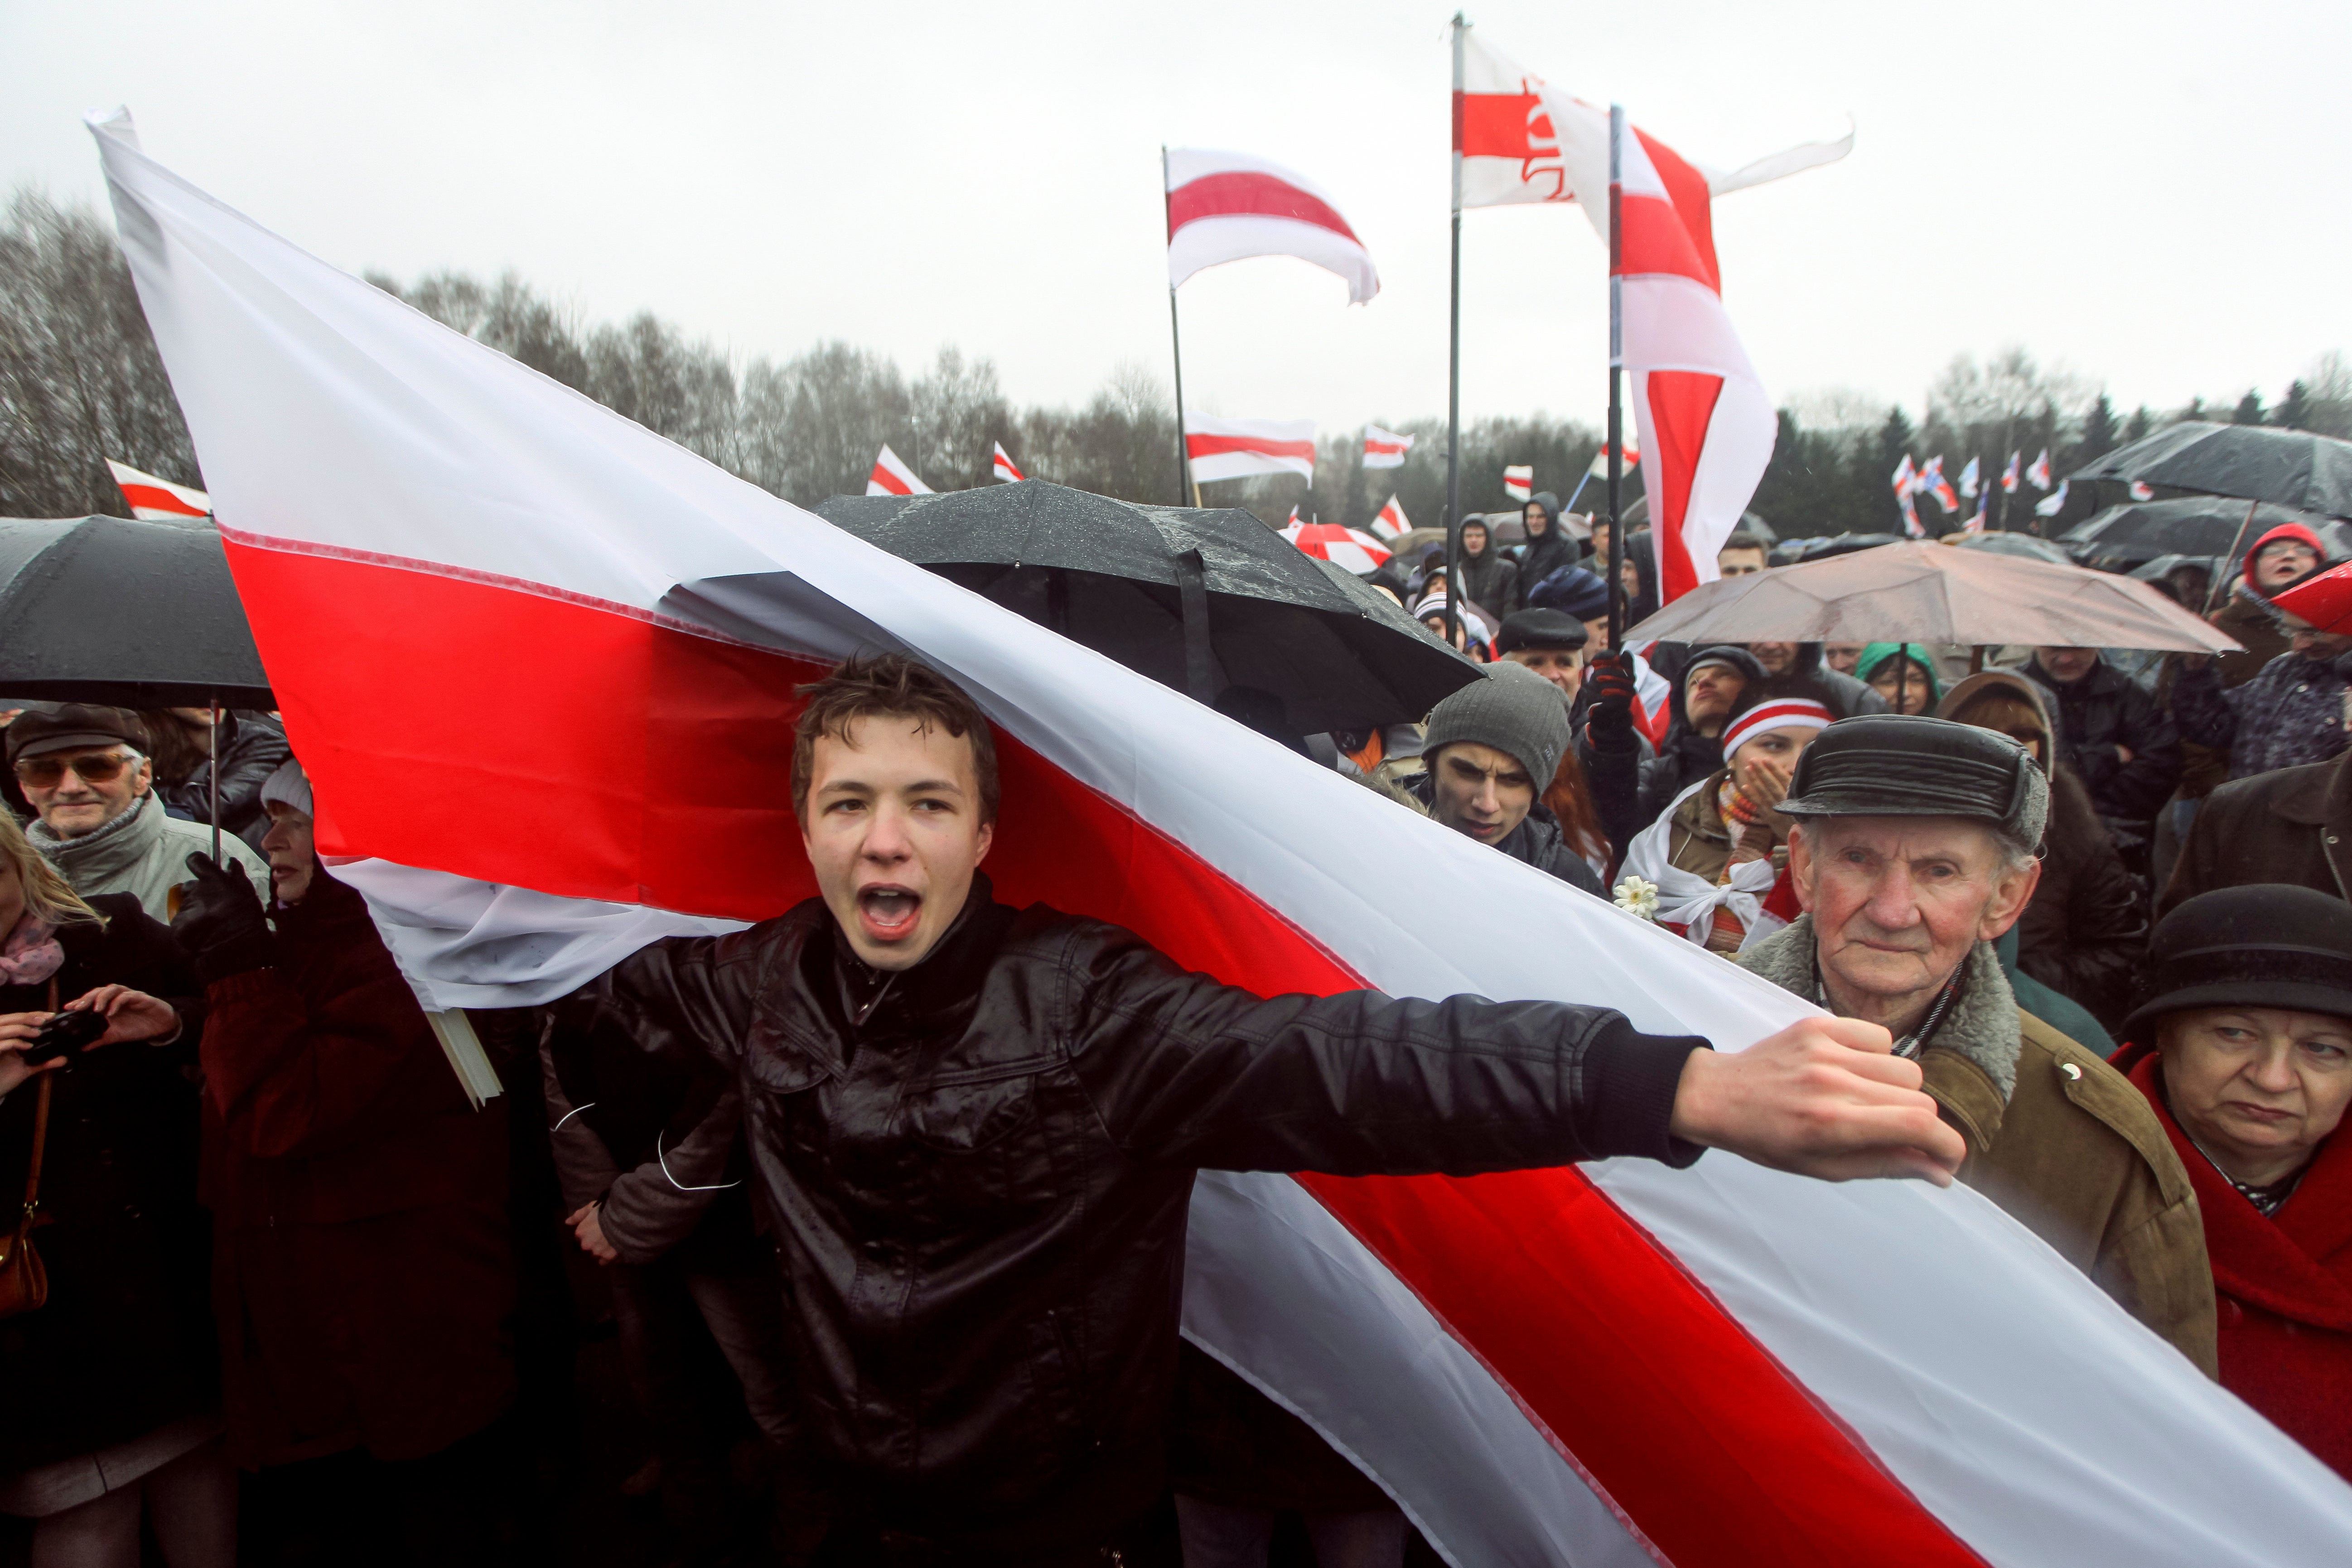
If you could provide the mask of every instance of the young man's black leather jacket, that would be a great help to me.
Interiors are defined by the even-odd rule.
[[[646,1048],[737,1073],[754,1180],[780,1244],[798,1383],[814,1445],[879,1524],[926,1539],[1033,1549],[1106,1532],[1145,1510],[1161,1486],[1159,1440],[1174,1379],[1189,1195],[1196,1169],[1471,1173],[1628,1154],[1688,1163],[1700,1151],[1668,1135],[1674,1094],[1694,1039],[1643,1037],[1613,1011],[1552,1004],[1393,999],[1373,992],[1264,999],[1182,971],[1128,931],[1036,906],[1021,911],[992,901],[984,877],[940,946],[913,969],[884,975],[839,954],[835,923],[817,900],[734,936],[670,940],[637,952],[583,993]]]

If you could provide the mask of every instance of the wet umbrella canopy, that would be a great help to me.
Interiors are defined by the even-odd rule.
[[[2065,552],[2052,542],[2031,535],[2013,531],[1990,531],[1945,536],[1949,547],[1998,554],[2004,554],[2063,564],[2070,563]]]
[[[2352,444],[2309,433],[2263,426],[2188,422],[2164,429],[2111,453],[2069,476],[2070,480],[2143,483],[2288,507],[2334,517],[2352,517]]]
[[[1478,667],[1439,643],[1390,599],[1332,565],[1306,555],[1248,511],[1165,508],[1125,502],[1034,479],[979,489],[914,497],[834,497],[816,509],[826,520],[903,559],[917,563],[1161,683],[1210,703],[1234,688],[1256,689],[1281,699],[1288,729],[1301,734],[1418,720],[1440,699],[1478,677]]]
[[[2082,647],[2202,652],[2231,651],[2235,641],[2140,582],[2071,565],[1924,542],[1905,542],[1703,584],[1627,632],[1629,642],[1654,638],[1691,643],[1782,640]]]
[[[94,516],[62,520],[0,519],[0,691],[12,697],[148,708],[206,704],[265,710],[276,707],[215,530],[211,525],[147,522]]]
[[[2250,524],[2246,501],[2221,497],[2191,496],[2114,506],[2069,529],[2059,542],[2076,563],[2106,571],[2128,572],[2162,555],[2206,557],[2210,564],[2245,549],[2273,527],[2300,522],[2316,532],[2332,559],[2352,557],[2352,526],[2325,516],[2272,504],[2257,504]]]

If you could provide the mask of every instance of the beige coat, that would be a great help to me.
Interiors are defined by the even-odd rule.
[[[1968,1145],[1959,1176],[2029,1228],[2210,1377],[2217,1377],[2215,1303],[2201,1216],[2187,1171],[2144,1096],[2102,1058],[2019,1007],[1989,943],[1979,942],[1969,957],[1963,992],[1920,1059],[1927,1090]],[[1814,929],[1809,914],[1736,957],[1739,964],[1810,1001],[1815,994]]]

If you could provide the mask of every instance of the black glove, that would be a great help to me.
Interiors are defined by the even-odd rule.
[[[1587,740],[1595,751],[1618,752],[1632,749],[1636,688],[1631,654],[1617,653],[1596,656],[1587,669],[1586,687],[1592,694],[1587,719]]]
[[[193,961],[200,979],[208,985],[223,978],[277,963],[276,939],[268,926],[263,904],[242,863],[232,861],[224,867],[204,853],[193,853],[185,860],[194,879],[183,885],[181,903],[171,927],[176,940]]]

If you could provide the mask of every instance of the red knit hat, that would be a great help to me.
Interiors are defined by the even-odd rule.
[[[2352,633],[2352,563],[2319,574],[2277,595],[2271,602],[2276,609],[2296,616],[2322,633],[2335,634]]]
[[[2294,542],[2306,544],[2319,560],[2325,561],[2328,552],[2315,531],[2299,522],[2289,522],[2273,528],[2259,539],[2243,558],[2242,568],[2244,582],[2250,589],[2257,588],[2254,577],[2255,565],[2264,548],[2276,542]]]

